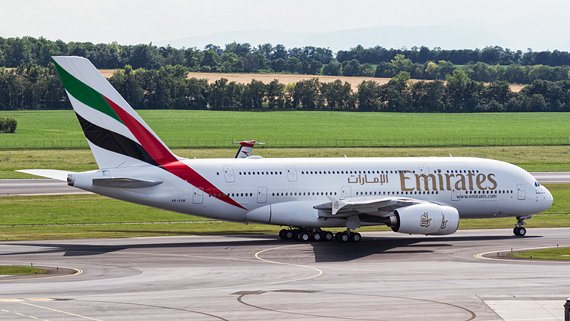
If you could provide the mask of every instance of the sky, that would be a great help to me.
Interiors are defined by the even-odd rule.
[[[509,24],[524,30],[519,33],[515,29],[507,37],[520,38],[516,46],[533,47],[533,39],[544,38],[544,34],[561,43],[570,43],[568,33],[570,22],[567,17],[570,10],[570,1],[564,0],[459,0],[352,0],[348,1],[336,0],[218,0],[214,1],[152,0],[0,0],[0,37],[42,36],[51,40],[75,41],[101,43],[136,44],[198,36],[203,36],[222,31],[243,31],[258,29],[286,32],[321,33],[349,29],[376,27],[393,25],[407,27],[435,25],[473,26],[483,26],[488,29],[508,29]]]

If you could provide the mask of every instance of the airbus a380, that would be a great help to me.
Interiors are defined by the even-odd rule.
[[[122,200],[182,213],[226,221],[259,223],[286,226],[279,234],[283,239],[315,240],[360,241],[361,235],[354,230],[367,225],[388,225],[394,232],[429,235],[444,235],[456,232],[460,218],[475,219],[479,218],[516,217],[514,235],[525,236],[524,220],[549,208],[553,201],[551,193],[524,170],[514,165],[496,160],[457,157],[397,158],[290,158],[268,159],[257,157],[218,159],[187,159],[176,156],[160,139],[88,60],[80,57],[53,57],[54,63],[100,170],[84,172],[72,172],[57,170],[21,170],[27,173],[64,180],[74,187]],[[322,228],[343,227],[347,230],[334,235]]]

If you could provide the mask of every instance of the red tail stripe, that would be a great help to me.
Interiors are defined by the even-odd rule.
[[[168,171],[198,188],[200,188],[205,192],[227,203],[242,209],[246,210],[245,208],[226,195],[207,180],[191,168],[177,159],[161,142],[131,115],[125,111],[111,100],[104,96],[106,100],[130,131],[149,154],[156,162]]]

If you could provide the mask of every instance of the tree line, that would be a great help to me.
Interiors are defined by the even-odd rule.
[[[471,79],[484,82],[505,81],[510,83],[529,84],[538,79],[553,81],[567,80],[570,76],[570,53],[558,51],[513,51],[496,46],[481,49],[445,50],[438,48],[430,49],[424,46],[407,49],[388,49],[378,46],[371,48],[356,47],[346,51],[340,51],[335,54],[330,49],[308,46],[301,48],[286,48],[282,45],[265,44],[254,47],[247,43],[235,43],[226,44],[224,49],[215,45],[208,45],[202,50],[191,48],[176,49],[169,46],[163,47],[143,44],[126,46],[114,42],[110,44],[95,44],[87,42],[75,42],[51,41],[41,37],[0,38],[0,66],[12,68],[31,63],[46,67],[50,64],[50,57],[54,55],[70,55],[87,57],[98,69],[119,69],[129,65],[135,69],[158,70],[163,67],[179,65],[196,72],[257,73],[285,73],[315,75],[346,76],[361,76],[391,78],[403,71],[408,72],[413,79],[436,80],[444,80],[457,69],[463,70]]]
[[[267,84],[254,80],[246,84],[231,82],[223,78],[211,83],[204,79],[187,78],[188,68],[181,65],[161,67],[159,70],[127,67],[116,71],[109,81],[135,109],[200,109],[223,110],[324,110],[355,111],[404,112],[497,112],[570,111],[570,80],[554,81],[536,80],[518,92],[512,92],[507,81],[494,81],[488,85],[471,79],[464,70],[456,69],[446,78],[446,82],[440,80],[411,82],[409,72],[401,71],[386,84],[381,85],[374,81],[362,81],[354,91],[348,82],[337,80],[333,82],[323,82],[316,78],[283,85],[277,79]],[[0,110],[67,109],[71,108],[53,64],[45,67],[29,63],[14,69],[0,68]]]

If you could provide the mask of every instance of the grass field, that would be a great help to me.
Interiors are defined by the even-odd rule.
[[[512,145],[545,144],[550,145],[569,144],[570,130],[570,113],[493,113],[471,114],[424,114],[290,111],[259,112],[187,111],[173,110],[139,110],[140,115],[169,146],[175,146],[231,146],[231,141],[253,139],[267,143],[266,147],[297,146],[310,147],[321,146],[342,147],[345,143],[347,147],[384,145],[391,146],[447,146],[451,144],[460,145]],[[86,147],[85,138],[73,111],[2,111],[2,117],[14,117],[19,123],[15,134],[0,134],[0,148],[47,148],[72,145]]]

